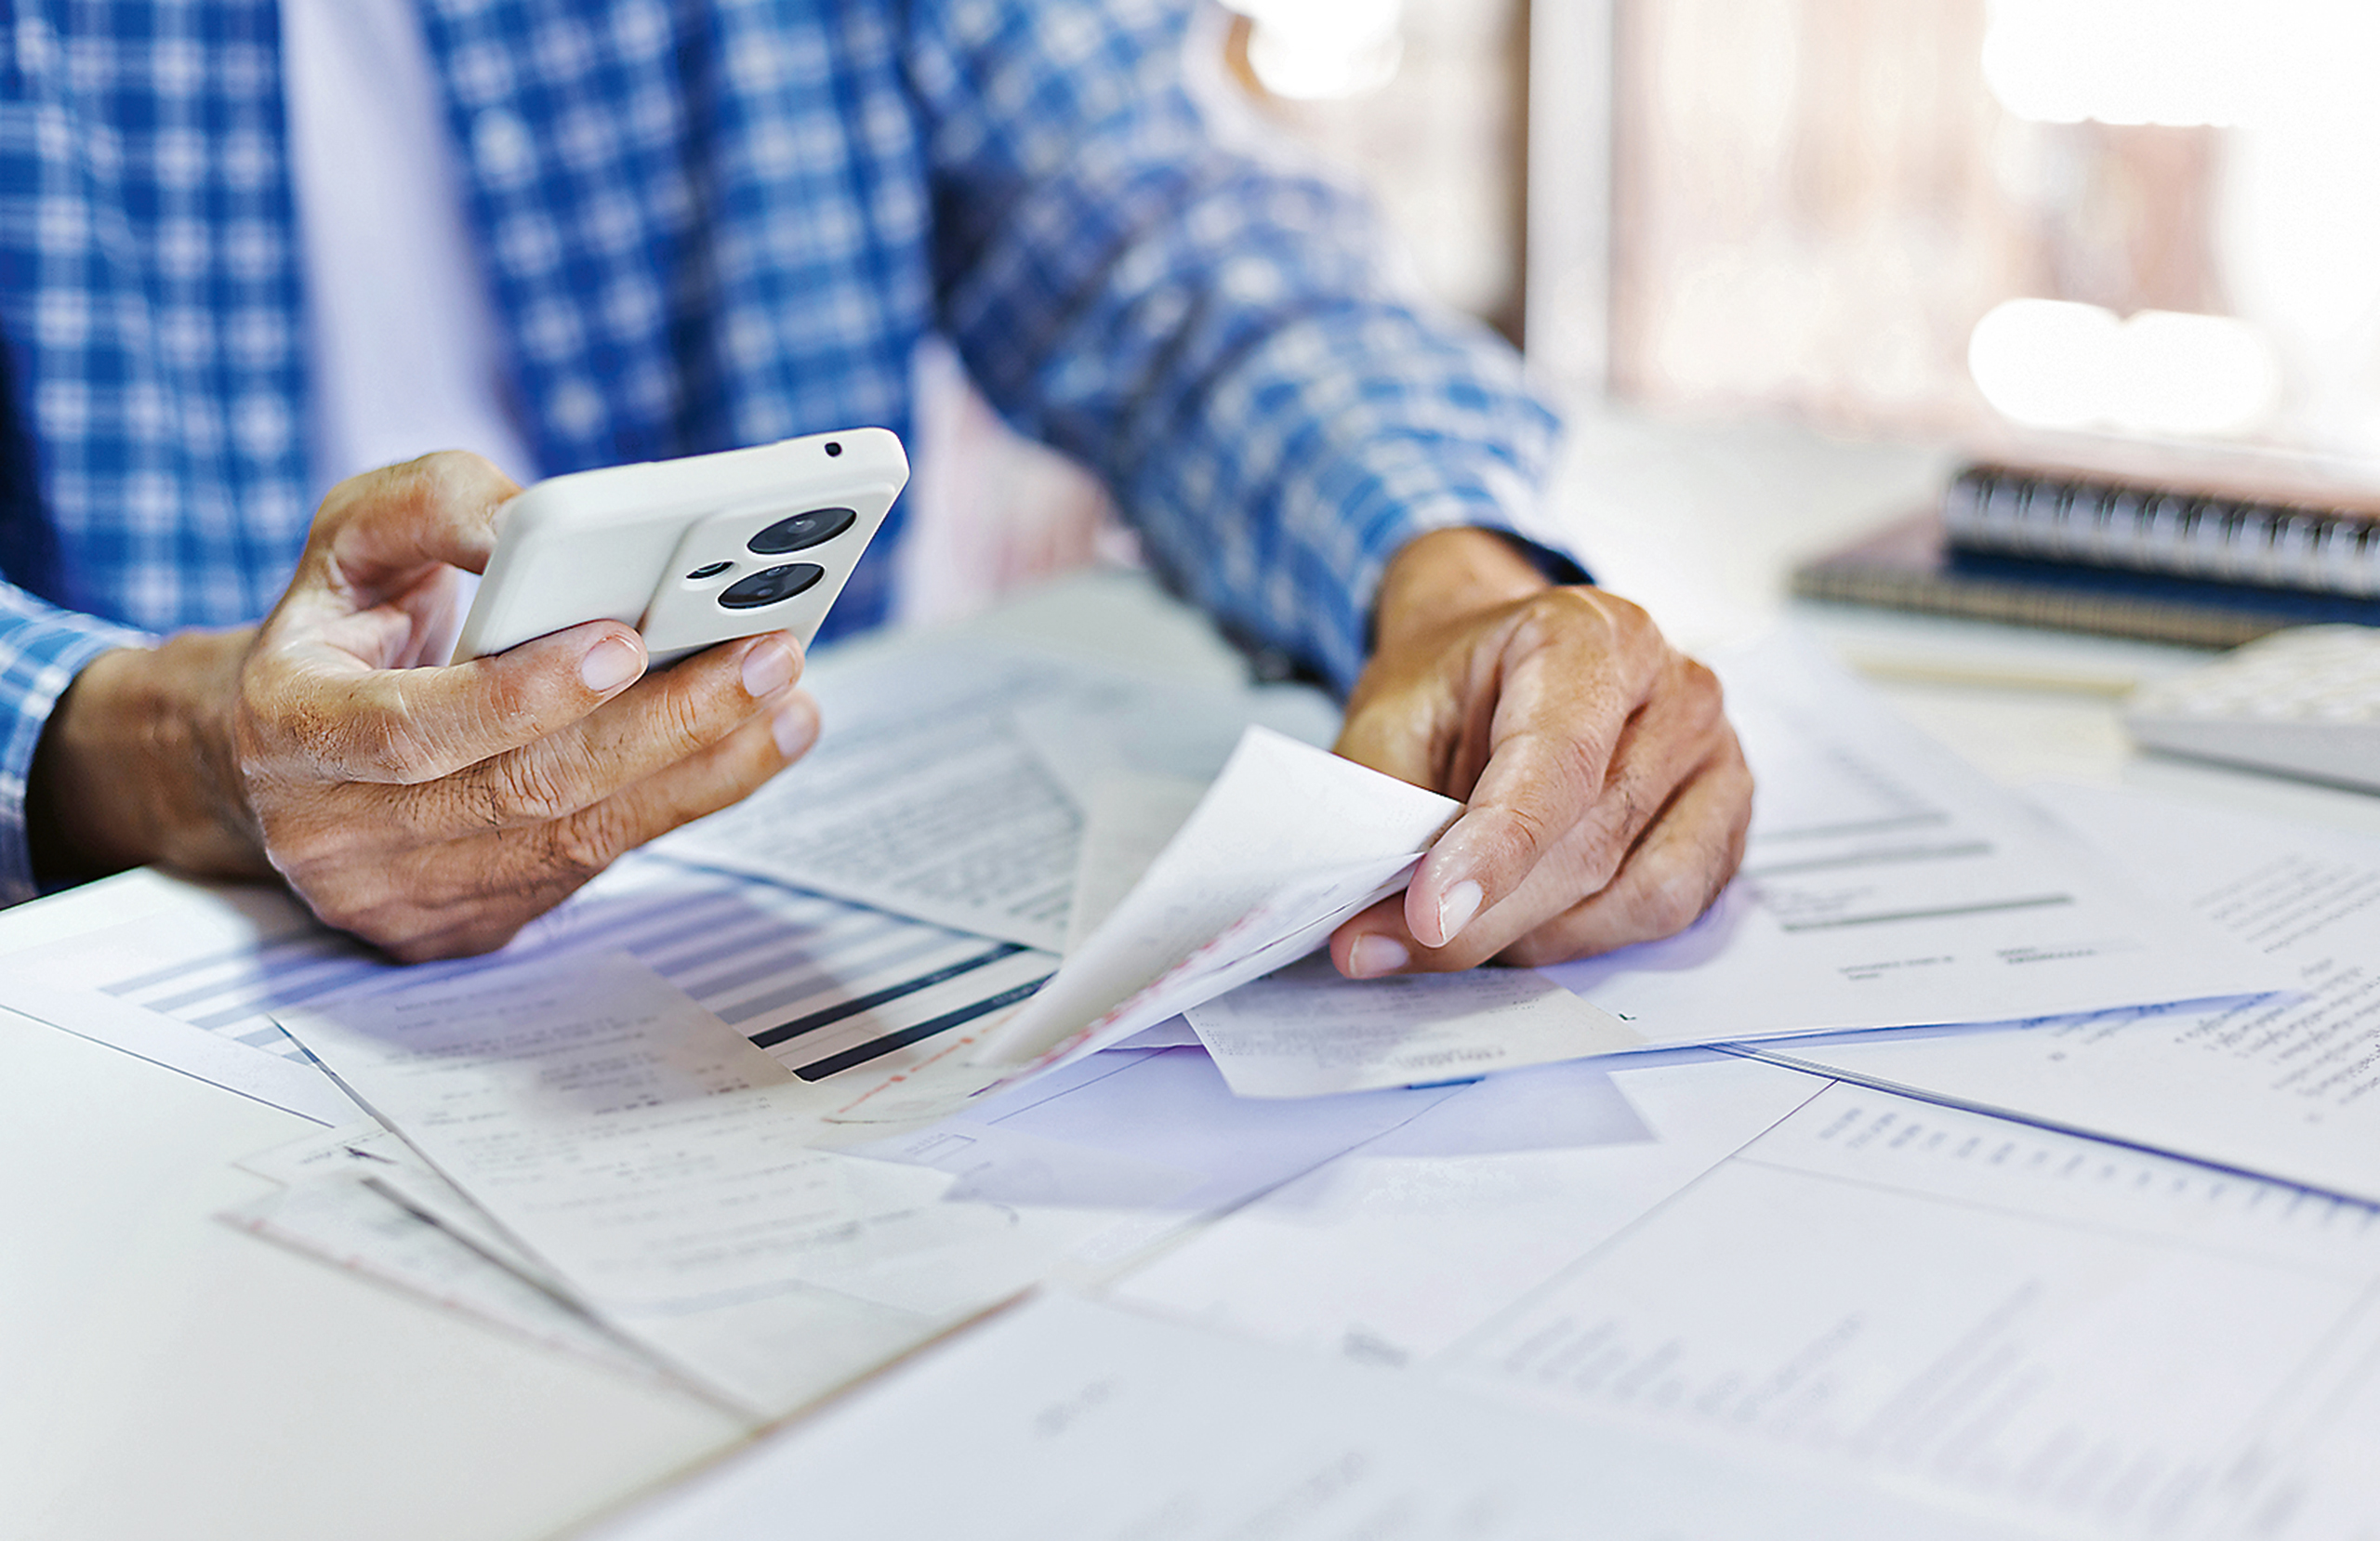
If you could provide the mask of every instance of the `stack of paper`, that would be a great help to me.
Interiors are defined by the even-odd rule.
[[[2369,953],[2380,848],[2099,793],[2053,796],[2082,838],[1906,729],[1822,658],[1786,641],[1725,662],[1730,701],[1762,787],[1744,874],[1684,936],[1562,968],[1348,982],[1316,953],[1337,924],[1398,889],[1460,808],[1264,727],[1313,714],[1256,694],[1178,698],[1110,672],[961,643],[816,671],[831,726],[818,753],[752,802],[628,862],[493,958],[403,970],[313,927],[284,899],[136,876],[105,890],[105,922],[0,966],[0,1002],[340,1127],[254,1165],[282,1186],[228,1218],[541,1341],[768,1418],[804,1404],[1039,1284],[1108,1288],[1139,1307],[1436,1378],[1387,1400],[1281,1359],[1068,1303],[1032,1310],[929,1361],[832,1424],[630,1522],[622,1536],[737,1523],[788,1480],[830,1509],[869,1484],[828,1482],[861,1434],[955,1396],[1017,1438],[1064,1392],[1068,1345],[1118,1367],[1109,1439],[1205,1454],[1117,1469],[1243,1532],[1334,1472],[1346,1496],[1313,1512],[1519,1534],[1582,1497],[1550,1454],[1508,1470],[1453,1429],[1494,1429],[1507,1450],[1623,1451],[1592,1478],[1612,1525],[1673,1514],[1680,1482],[1778,1534],[1950,1533],[1880,1491],[2096,1534],[2209,1524],[2291,1491],[2346,1513],[2362,1494],[2324,1407],[2380,1405],[2380,1390],[2321,1358],[2325,1343],[2371,1344],[2376,1212],[1849,1086],[1836,1075],[2379,1199]],[[1211,1399],[1208,1358],[1284,1419],[1176,1429],[1163,1410]],[[1312,1444],[1355,1395],[1380,1414],[1356,1450]],[[1786,1064],[1647,1050],[1750,1042]],[[2194,1363],[2180,1345],[2212,1321],[2233,1350]],[[2297,1429],[2322,1460],[2276,1455]],[[1445,1508],[1476,1488],[1512,1506]],[[1019,1534],[1060,1534],[1028,1504]],[[1234,1433],[1278,1454],[1260,1470]]]
[[[972,1100],[962,1115],[860,1145],[833,1081],[807,1083],[629,954],[599,949],[418,974],[284,1010],[282,1023],[364,1106],[403,1134],[409,1152],[350,1132],[274,1167],[283,1177],[331,1171],[233,1218],[249,1228],[349,1258],[357,1231],[397,1223],[366,1194],[440,1227],[456,1245],[433,1259],[383,1260],[371,1270],[444,1296],[469,1294],[478,1313],[551,1341],[551,1310],[518,1310],[524,1284],[722,1402],[757,1418],[777,1416],[831,1390],[877,1362],[1048,1277],[1098,1277],[1186,1226],[1413,1120],[1455,1088],[1335,1099],[1322,1112],[1233,1100],[1203,1055],[1145,1051],[1048,1074],[1018,1093]],[[456,1281],[496,1269],[514,1279]]]
[[[937,1202],[951,1179],[929,1169],[848,1157],[815,1148],[815,1120],[782,1092],[800,1084],[779,1064],[632,957],[617,953],[558,967],[402,989],[284,1014],[283,1024],[362,1101],[485,1213],[528,1260],[527,1273],[739,1407],[762,1416],[799,1401],[811,1390],[800,1366],[781,1366],[746,1350],[738,1337],[774,1340],[789,1318],[815,1315],[812,1284],[872,1250],[873,1234]]]
[[[1250,1204],[1125,1278],[1111,1298],[1234,1335],[1406,1373],[1572,1425],[1584,1449],[1614,1423],[1751,1460],[1788,1455],[1798,1471],[1972,1506],[2038,1534],[2105,1536],[2353,1536],[2380,1507],[2380,1473],[2367,1458],[2380,1414],[2380,1210],[2124,1148],[1823,1079],[1753,1060],[1668,1054],[1620,1060],[1611,1075],[1644,1126],[1637,1138],[1516,1143],[1451,1159],[1434,1144],[1382,1139]],[[1498,1122],[1527,1125],[1579,1094],[1553,1066],[1506,1078]]]

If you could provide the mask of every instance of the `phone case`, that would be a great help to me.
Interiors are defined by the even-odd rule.
[[[638,628],[656,666],[729,639],[783,628],[809,643],[908,478],[907,458],[895,433],[866,427],[699,456],[590,470],[545,480],[521,493],[503,511],[498,540],[452,654],[456,662],[505,651],[523,641],[591,620],[609,617]]]

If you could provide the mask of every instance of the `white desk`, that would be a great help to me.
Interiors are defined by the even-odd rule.
[[[45,1026],[0,1016],[0,1531],[76,1541],[159,1537],[522,1540],[563,1527],[737,1439],[737,1425],[703,1403],[614,1377],[232,1231],[209,1216],[260,1191],[230,1163],[311,1128],[291,1116]],[[1567,501],[1608,585],[1643,597],[1667,626],[1699,646],[1747,635],[1778,616],[1784,564],[1921,494],[1939,469],[1934,456],[1825,444],[1780,428],[1713,433],[1613,421],[1588,427]],[[2380,830],[2380,800],[2134,757],[2124,748],[2107,694],[1902,681],[1886,688],[1910,714],[1998,774],[2116,782]],[[1213,678],[1234,665],[1198,623],[1128,579],[1081,579],[1007,611],[991,629],[1117,653],[1130,638],[1141,661]],[[2086,680],[2175,665],[2173,653],[1916,622],[1815,618],[1846,652],[1931,672],[2056,671]],[[34,935],[97,899],[86,890],[0,915],[0,942]]]

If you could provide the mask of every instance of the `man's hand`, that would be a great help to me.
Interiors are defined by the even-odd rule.
[[[408,961],[492,950],[634,846],[741,798],[807,749],[818,731],[814,704],[792,687],[802,665],[798,645],[782,632],[718,646],[651,678],[637,633],[615,622],[588,623],[485,659],[436,667],[453,633],[457,570],[481,571],[494,545],[496,510],[519,488],[475,455],[447,453],[357,477],[334,489],[318,515],[291,588],[258,628],[180,635],[156,649],[110,652],[85,668],[46,726],[28,797],[37,863],[50,875],[94,873],[157,861],[204,876],[282,876],[318,916]]]
[[[1706,909],[1739,864],[1751,807],[1752,779],[1710,670],[1672,650],[1641,610],[1596,588],[1552,586],[1501,537],[1479,530],[1442,530],[1412,541],[1393,560],[1381,589],[1376,652],[1351,697],[1340,754],[1469,804],[1422,862],[1408,891],[1346,922],[1332,938],[1331,957],[1349,977],[1465,968],[1493,958],[1528,966],[1564,961],[1680,931]]]

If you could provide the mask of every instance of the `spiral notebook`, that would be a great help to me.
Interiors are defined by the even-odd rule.
[[[1857,544],[1804,564],[1792,575],[1792,592],[1800,598],[2214,649],[2233,647],[2286,626],[2335,622],[2380,626],[2380,600],[2287,587],[2213,581],[2130,569],[1957,549],[1949,540],[1940,512],[1929,508],[1897,522]]]
[[[2274,454],[2111,444],[1977,460],[1954,475],[1937,509],[1909,518],[1858,544],[1808,563],[1794,574],[1794,591],[1804,597],[2210,647],[2229,647],[2287,626],[2328,622],[2380,625],[2380,487],[2360,469]]]
[[[2187,473],[2152,481],[2058,465],[1977,463],[1960,470],[1943,496],[1942,518],[1949,542],[1959,551],[2364,599],[2380,599],[2380,490],[2328,481],[2282,466],[2229,474]]]

